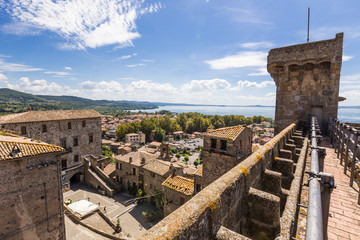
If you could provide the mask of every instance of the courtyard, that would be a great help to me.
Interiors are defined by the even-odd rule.
[[[122,232],[129,238],[136,238],[145,232],[154,225],[158,221],[152,222],[147,222],[142,214],[143,211],[151,211],[155,212],[159,210],[149,203],[144,203],[138,204],[131,201],[133,197],[125,193],[117,193],[112,197],[104,196],[97,192],[94,188],[90,187],[83,183],[75,183],[77,184],[72,184],[71,189],[63,194],[64,201],[69,199],[73,202],[81,200],[87,200],[97,205],[101,208],[106,210],[107,215],[116,222],[116,218],[120,218],[120,224],[122,228]],[[93,239],[108,239],[72,221],[66,215],[65,219],[66,237],[68,239],[82,239],[86,240]],[[99,229],[104,231],[107,229]],[[103,228],[100,225],[99,228]]]

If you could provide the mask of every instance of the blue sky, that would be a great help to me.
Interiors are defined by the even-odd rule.
[[[344,52],[341,79],[340,95],[348,99],[340,105],[360,105],[360,19],[358,15],[360,4],[359,0],[339,1],[332,0],[302,1],[274,0],[272,1],[214,0],[149,1],[129,0],[108,0],[96,1],[78,0],[8,1],[0,0],[0,86],[35,94],[72,95],[95,99],[153,101],[183,103],[245,105],[252,104],[275,105],[275,86],[272,79],[266,70],[266,59],[268,51],[272,48],[302,43],[306,42],[307,8],[311,7],[310,41],[334,38],[336,33],[344,31]]]

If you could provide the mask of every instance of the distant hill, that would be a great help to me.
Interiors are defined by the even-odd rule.
[[[22,112],[28,109],[37,110],[82,109],[88,108],[99,109],[113,109],[120,110],[143,109],[147,109],[156,108],[158,105],[154,103],[147,102],[127,101],[94,100],[72,96],[62,96],[40,95],[35,95],[13,90],[6,88],[0,88],[0,114],[4,114]]]

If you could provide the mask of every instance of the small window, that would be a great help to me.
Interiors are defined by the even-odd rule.
[[[185,199],[182,197],[180,197],[180,203],[181,205],[185,203]]]
[[[201,185],[200,184],[196,184],[196,192],[200,192],[201,190]]]
[[[71,122],[68,122],[68,129],[71,129],[72,127]]]
[[[45,125],[42,125],[42,131],[43,133],[47,132],[47,125],[43,124]]]
[[[62,139],[61,142],[61,148],[62,146],[65,150],[66,148],[66,139]]]
[[[79,155],[75,155],[74,158],[74,162],[78,162],[79,160]]]
[[[120,162],[119,167],[119,169],[122,170],[122,164]]]
[[[216,139],[211,139],[211,148],[216,149]]]
[[[133,175],[136,175],[136,170],[137,169],[133,168]]]
[[[86,127],[86,120],[82,120],[82,127]]]
[[[239,147],[242,148],[242,140],[240,140],[239,143]]]
[[[225,140],[221,140],[221,150],[226,150],[227,146],[227,141]]]
[[[64,159],[62,161],[61,159],[61,164],[63,169],[67,167],[67,161],[68,160]]]
[[[26,135],[27,134],[26,127],[27,126],[21,126],[21,133],[22,135]]]
[[[78,146],[79,145],[78,142],[78,137],[74,137],[73,142],[73,146]]]
[[[154,179],[155,177],[155,173],[151,172],[151,175]]]
[[[89,135],[89,143],[92,143],[93,141],[93,135],[91,135],[93,134]]]

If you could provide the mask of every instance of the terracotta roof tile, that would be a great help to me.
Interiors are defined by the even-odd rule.
[[[27,138],[14,135],[8,136],[0,135],[0,160],[7,160],[16,159],[29,156],[34,156],[49,153],[58,152],[62,152],[66,150],[58,146],[49,144],[42,142],[38,142],[34,140]],[[18,150],[18,153],[11,154],[12,150]]]
[[[194,192],[194,180],[179,176],[169,176],[162,184],[162,185],[170,188],[171,189],[179,192],[189,196],[193,194]]]
[[[202,177],[203,173],[203,164],[201,164],[197,169],[195,173],[193,174],[201,177]]]
[[[102,116],[94,110],[90,109],[88,110],[64,110],[42,111],[32,111],[15,114],[6,115],[0,117],[0,124],[15,123],[36,122],[43,121],[66,120],[78,119],[95,118],[99,118]]]
[[[203,134],[203,136],[207,136],[211,137],[227,139],[234,140],[245,128],[244,126],[238,125],[240,126],[236,126],[223,128],[212,130],[209,132]]]
[[[150,162],[147,164],[143,166],[143,168],[151,172],[153,172],[159,175],[163,176],[167,174],[169,172],[170,168],[170,162],[163,161],[158,159],[153,160],[155,161]]]

